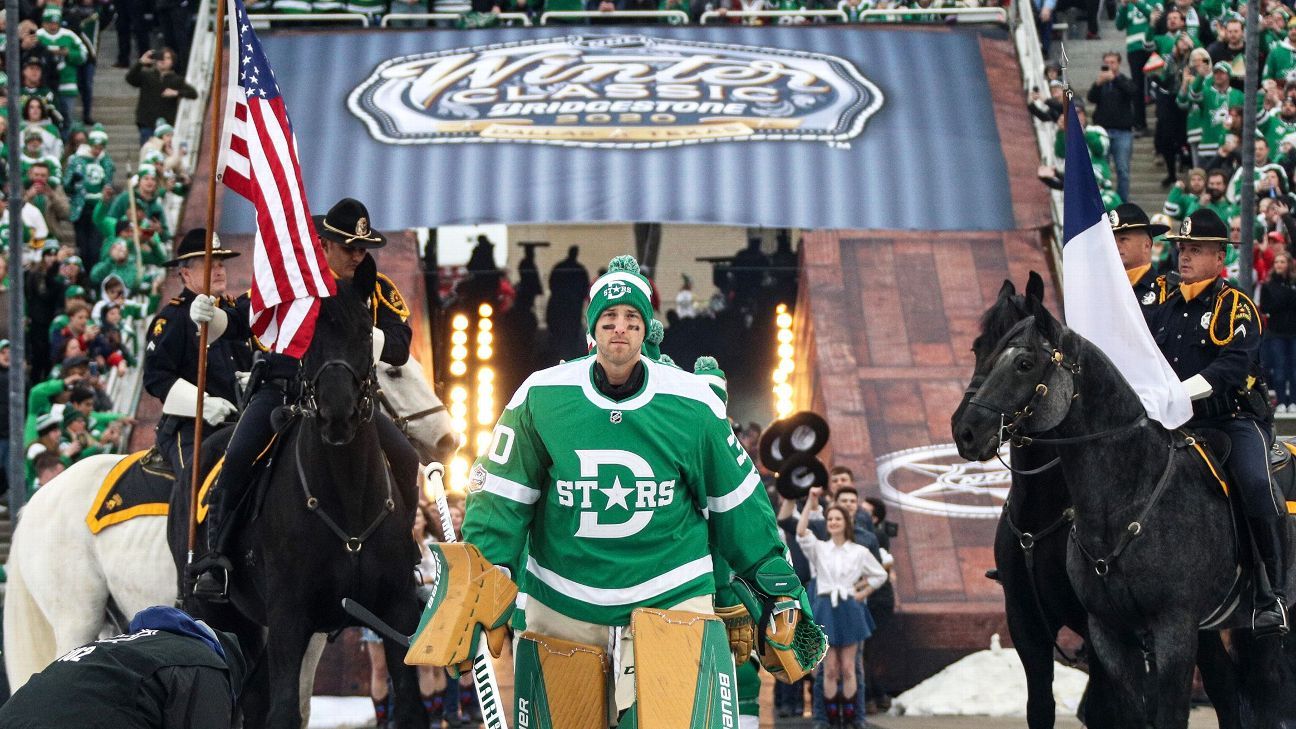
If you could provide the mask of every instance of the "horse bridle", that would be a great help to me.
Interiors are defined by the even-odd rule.
[[[1006,442],[1017,448],[1032,444],[1049,445],[1072,445],[1117,436],[1142,426],[1149,420],[1144,413],[1129,423],[1094,433],[1078,436],[1058,438],[1045,438],[1028,435],[1025,431],[1026,422],[1050,393],[1048,379],[1059,371],[1070,376],[1072,384],[1072,401],[1078,397],[1078,391],[1073,382],[1083,372],[1079,359],[1068,361],[1064,352],[1059,347],[1043,346],[1039,349],[1045,356],[1046,365],[1029,399],[1020,409],[1007,408],[987,401],[978,394],[988,375],[976,375],[965,392],[965,396],[970,395],[968,403],[995,413],[1001,417],[997,440],[1000,446]],[[1005,335],[1003,343],[991,354],[991,361],[997,359],[1013,340],[1017,329],[1023,327],[1026,319]],[[1041,467],[1027,471],[1013,471],[1022,475],[1033,475],[1053,467],[1060,462],[1060,458],[1056,458]],[[1048,431],[1054,425],[1036,432]]]
[[[319,379],[329,367],[342,367],[349,373],[360,391],[360,397],[353,411],[358,414],[361,423],[368,423],[374,417],[376,384],[372,369],[370,369],[363,378],[351,364],[341,359],[330,359],[323,363],[309,380],[305,380],[299,400],[293,409],[294,413],[309,417],[318,416],[318,405],[317,396]]]
[[[380,386],[374,393],[379,403],[386,411],[401,432],[407,435],[410,422],[448,410],[444,404],[439,404],[416,412],[406,416],[400,415]],[[399,367],[394,367],[387,373],[395,377],[402,376]]]

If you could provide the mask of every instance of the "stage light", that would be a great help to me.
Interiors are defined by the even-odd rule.
[[[448,472],[449,480],[448,489],[455,492],[462,492],[466,490],[469,467],[469,462],[464,456],[456,456],[450,461]]]
[[[465,345],[468,340],[467,333],[464,331],[454,331],[451,336],[451,341],[453,345]]]
[[[451,374],[456,377],[461,377],[467,372],[466,364],[460,360],[451,361],[449,368]]]
[[[493,309],[489,303],[482,303],[478,309],[478,315],[482,318],[490,318],[493,314]]]
[[[781,400],[791,400],[793,393],[793,389],[791,385],[787,383],[777,384],[773,389],[775,395]]]
[[[494,381],[494,373],[492,368],[483,365],[477,372],[477,379],[479,383],[489,383]]]
[[[491,431],[479,431],[476,435],[476,451],[478,455],[484,454],[490,446],[492,438],[492,434]]]
[[[791,344],[793,340],[793,332],[789,329],[780,329],[777,333],[776,338],[779,343],[786,344]]]
[[[781,314],[785,313],[787,310],[787,305],[784,303],[779,303],[776,308],[776,313]],[[787,326],[781,324],[779,326]]]
[[[485,409],[479,409],[477,417],[477,424],[485,426],[491,425],[494,421],[494,418],[491,412]]]
[[[491,358],[493,353],[493,349],[487,345],[478,346],[476,353],[479,360],[487,360]]]
[[[493,336],[490,331],[480,330],[479,331],[476,338],[477,345],[490,345],[493,341]],[[490,321],[488,320],[483,320],[483,322]]]
[[[452,402],[449,411],[452,417],[458,419],[466,418],[467,413],[467,405],[463,402]]]
[[[790,330],[792,326],[793,320],[791,315],[787,313],[781,313],[776,318],[776,325],[779,329]]]
[[[776,369],[773,374],[772,380],[777,384],[785,384],[788,380],[788,375],[786,371],[782,369]]]
[[[793,410],[793,403],[789,400],[779,400],[776,405],[776,414],[779,419],[785,418],[792,414]]]
[[[465,387],[456,385],[450,391],[450,399],[452,403],[460,403],[466,401],[467,397],[467,390]]]
[[[456,314],[452,321],[452,328],[457,331],[463,331],[467,329],[469,322],[468,318],[462,314]]]
[[[481,381],[479,377],[479,381],[477,387],[477,391],[479,399],[479,403],[484,398],[489,399],[494,392],[493,383],[488,381]]]
[[[780,344],[777,349],[777,353],[780,358],[789,359],[794,355],[794,347],[790,344]]]
[[[492,320],[483,318],[479,320],[479,324],[478,327],[479,331],[483,331],[490,332],[493,328]]]

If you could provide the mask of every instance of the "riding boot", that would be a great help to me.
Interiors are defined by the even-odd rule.
[[[375,723],[376,729],[385,729],[387,726],[389,711],[389,703],[390,695],[381,699],[372,698],[375,715]]]
[[[1289,526],[1285,515],[1260,517],[1249,517],[1248,520],[1266,579],[1258,581],[1252,625],[1254,635],[1258,637],[1285,635],[1289,629],[1285,604],[1285,577],[1286,555],[1289,544]]]
[[[837,696],[828,696],[825,691],[825,715],[828,721],[829,726],[834,727],[839,727],[841,719],[841,705]]]
[[[228,586],[231,564],[225,556],[225,547],[229,532],[226,516],[223,512],[224,499],[223,489],[215,488],[208,495],[207,531],[208,553],[192,566],[199,574],[192,592],[195,598],[212,603],[224,603],[228,601]]]

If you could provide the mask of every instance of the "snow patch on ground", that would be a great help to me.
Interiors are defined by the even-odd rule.
[[[367,697],[312,696],[311,701],[311,714],[308,729],[360,729],[374,726],[375,720],[373,702]]]
[[[966,656],[893,700],[892,713],[918,716],[976,715],[1024,717],[1026,713],[1027,687],[1024,668],[1015,650],[1001,648],[998,635],[994,635],[990,649]],[[1087,682],[1088,674],[1055,662],[1053,692],[1059,715],[1074,715]]]

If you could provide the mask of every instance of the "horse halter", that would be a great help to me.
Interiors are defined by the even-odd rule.
[[[371,368],[363,378],[351,364],[341,359],[330,359],[320,366],[311,378],[304,382],[298,405],[294,408],[297,413],[307,417],[315,417],[319,415],[317,395],[319,379],[329,367],[342,367],[349,373],[360,391],[360,397],[353,411],[358,415],[361,423],[368,423],[374,417],[376,384]]]

